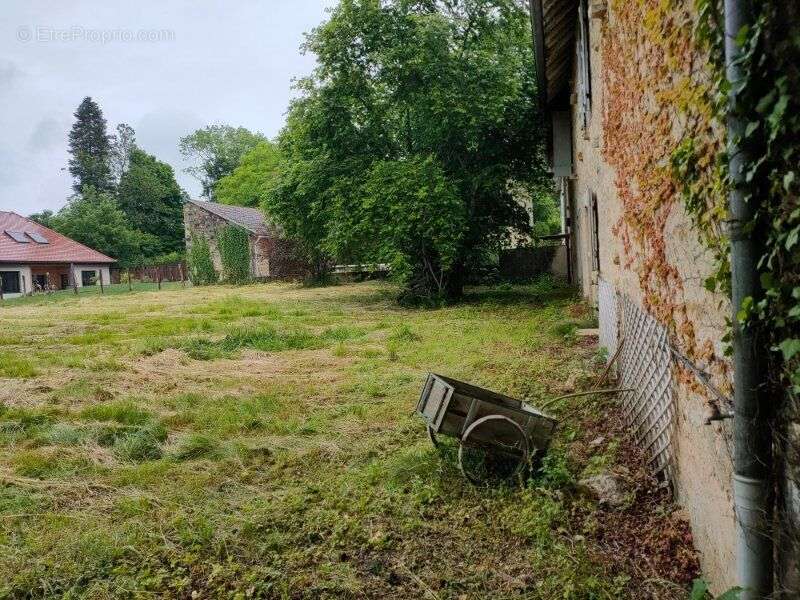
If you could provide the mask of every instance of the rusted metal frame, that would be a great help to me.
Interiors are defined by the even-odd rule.
[[[707,373],[704,372],[687,357],[680,352],[676,347],[670,345],[669,350],[674,357],[694,374],[697,379],[714,395],[717,400],[727,407],[732,407],[733,403],[732,399],[724,395],[711,381]],[[732,418],[734,414],[730,413],[729,415],[725,415],[725,418]]]
[[[464,451],[465,447],[470,447],[469,439],[475,430],[487,423],[494,421],[501,421],[509,423],[519,433],[522,446],[521,456],[511,455],[515,458],[521,458],[520,462],[514,474],[519,473],[524,466],[528,463],[529,447],[529,443],[527,435],[519,423],[508,417],[501,415],[488,415],[475,421],[464,431],[458,453],[459,467],[462,473],[471,483],[476,484],[481,483],[471,476],[464,467]],[[509,455],[510,454],[495,446],[486,446],[491,448],[493,452]]]

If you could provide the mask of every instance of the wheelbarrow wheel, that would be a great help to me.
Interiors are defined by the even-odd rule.
[[[510,480],[521,473],[528,464],[530,453],[529,443],[526,434],[520,425],[508,417],[501,415],[489,415],[476,420],[465,430],[460,442],[458,456],[460,469],[465,478],[475,485],[501,483]]]
[[[434,447],[439,448],[439,443],[435,432],[431,426],[427,424],[427,433],[430,440]]]

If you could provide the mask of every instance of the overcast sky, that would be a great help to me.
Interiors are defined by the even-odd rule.
[[[133,125],[139,146],[174,166],[179,183],[193,196],[199,195],[199,183],[186,173],[178,149],[179,137],[207,124],[226,123],[274,136],[283,125],[293,79],[311,72],[314,56],[302,56],[299,49],[303,36],[326,17],[325,8],[335,5],[335,0],[75,0],[56,2],[46,0],[4,0],[0,31],[0,210],[11,210],[25,215],[45,209],[58,210],[67,202],[72,179],[63,169],[68,164],[67,137],[74,111],[84,96],[91,96],[101,105],[111,133],[118,122]]]

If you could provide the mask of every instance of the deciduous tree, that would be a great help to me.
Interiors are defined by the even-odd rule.
[[[233,172],[240,163],[243,156],[267,138],[261,134],[252,132],[242,127],[235,128],[228,125],[211,125],[197,131],[180,139],[180,150],[183,156],[197,163],[185,170],[194,176],[201,182],[203,189],[203,196],[211,200],[215,200],[215,187],[218,181]]]
[[[153,156],[138,148],[133,148],[130,154],[129,166],[121,177],[117,195],[119,206],[126,215],[129,223],[135,228],[152,235],[159,240],[158,254],[184,251],[183,203],[185,195],[177,183],[171,166],[158,160]]]
[[[427,295],[459,296],[466,276],[482,254],[501,245],[514,233],[531,233],[530,215],[512,192],[513,187],[538,184],[547,178],[541,143],[528,13],[514,0],[453,0],[446,2],[341,0],[327,21],[309,36],[305,48],[317,56],[318,66],[313,75],[299,82],[300,97],[291,104],[287,125],[279,139],[284,161],[278,182],[270,188],[264,207],[311,248],[343,260],[369,260],[392,256],[394,264],[405,263],[403,270],[408,289]],[[426,238],[426,250],[432,242],[440,251],[424,253],[408,240],[419,234]],[[429,228],[445,222],[449,243]],[[552,204],[552,196],[531,196]],[[386,236],[379,245],[374,242],[380,231]]]
[[[118,185],[123,175],[129,168],[132,153],[136,147],[135,132],[131,126],[124,123],[117,124],[117,134],[111,137],[110,165],[112,180]]]
[[[276,144],[265,140],[243,156],[240,163],[232,173],[219,180],[214,188],[217,201],[221,203],[249,207],[258,207],[262,203],[267,191],[277,177],[280,165],[280,152]]]
[[[52,218],[50,226],[55,230],[83,244],[115,259],[124,267],[140,263],[143,256],[151,256],[157,253],[159,242],[155,237],[137,230],[130,224],[124,212],[120,209],[112,196],[105,192],[98,192],[90,187],[86,187],[81,194],[74,196],[67,205]]]

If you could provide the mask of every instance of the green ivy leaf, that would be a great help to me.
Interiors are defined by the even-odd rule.
[[[785,175],[783,179],[783,183],[784,189],[788,192],[790,189],[796,178],[796,175],[794,171],[790,171]]]
[[[788,235],[785,244],[786,250],[791,250],[797,243],[800,238],[800,227],[797,227],[791,231]]]
[[[779,348],[783,355],[784,360],[788,361],[800,353],[800,339],[794,338],[782,341]]]

